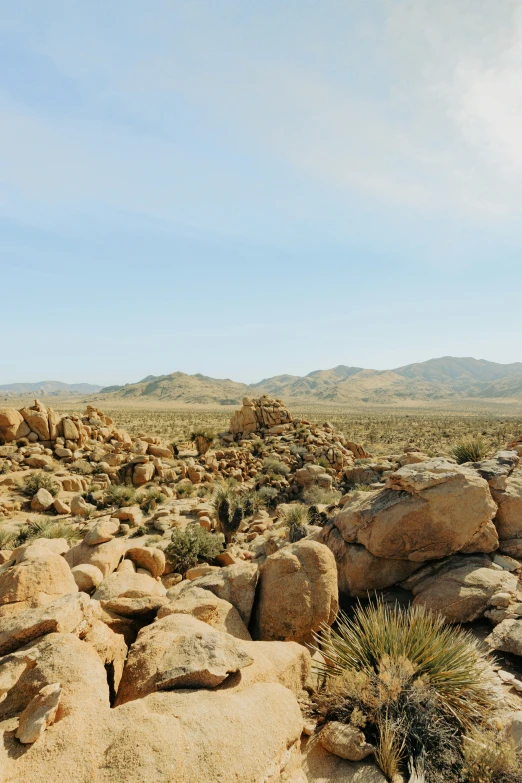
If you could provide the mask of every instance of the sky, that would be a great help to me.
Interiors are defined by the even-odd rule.
[[[89,0],[0,0],[0,383],[56,380],[116,385],[178,370],[249,382],[280,373],[300,375],[341,364],[386,369],[443,355],[470,356],[501,362],[522,361],[522,7],[518,0],[282,0]]]

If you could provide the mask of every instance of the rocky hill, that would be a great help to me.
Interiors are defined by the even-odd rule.
[[[0,397],[14,396],[19,397],[27,395],[48,396],[83,395],[92,394],[100,391],[103,386],[86,383],[69,384],[58,381],[41,381],[33,383],[16,383],[0,385]]]
[[[522,594],[520,586],[522,547],[522,436],[478,462],[463,464],[411,450],[375,459],[358,444],[347,441],[330,423],[314,424],[297,417],[280,401],[264,396],[245,399],[219,437],[195,431],[192,443],[166,444],[153,434],[131,435],[90,404],[83,415],[62,415],[37,400],[31,407],[0,409],[0,783],[39,783],[58,779],[64,783],[260,783],[433,781],[518,783],[521,778],[522,710]],[[348,605],[376,594],[383,599],[352,616],[351,626],[335,625],[340,598]],[[468,759],[498,759],[501,753],[503,775],[466,775]],[[404,738],[404,751],[389,765],[383,730],[393,709],[393,737]],[[487,650],[510,654],[492,661]],[[466,622],[467,636],[457,629]]]
[[[150,376],[137,383],[102,388],[98,398],[102,400],[119,399],[142,401],[158,401],[199,404],[238,404],[243,395],[269,394],[289,402],[296,401],[360,406],[369,405],[387,405],[396,406],[418,403],[422,404],[471,401],[522,402],[522,363],[502,364],[469,358],[444,357],[389,370],[381,371],[341,365],[329,370],[316,370],[305,376],[279,375],[249,385],[229,380],[220,380],[197,374],[193,375],[177,372],[162,376]]]

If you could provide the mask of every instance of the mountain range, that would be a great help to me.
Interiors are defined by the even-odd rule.
[[[33,394],[43,396],[63,396],[72,394],[77,395],[84,395],[99,392],[103,386],[86,383],[69,384],[58,381],[41,381],[34,383],[17,383],[0,385],[0,396],[24,396],[29,394]]]
[[[264,393],[290,401],[353,405],[395,405],[417,403],[441,403],[448,401],[483,400],[497,402],[522,402],[522,363],[503,364],[470,358],[443,357],[384,371],[341,365],[328,370],[316,370],[305,376],[280,375],[264,379],[254,384],[246,384],[226,379],[215,379],[200,374],[190,375],[180,372],[159,376],[150,375],[138,382],[119,386],[104,387],[97,396],[115,400],[158,401],[191,404],[210,404],[237,405],[243,396],[258,396]]]

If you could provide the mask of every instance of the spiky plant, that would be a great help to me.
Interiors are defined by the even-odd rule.
[[[469,462],[477,462],[481,460],[487,455],[488,449],[486,442],[481,437],[477,437],[461,441],[455,445],[451,452],[453,457],[459,465]]]
[[[309,520],[308,508],[306,506],[299,504],[293,504],[288,508],[286,509],[282,516],[282,520],[288,529],[288,534],[290,542],[294,543],[305,537],[308,533],[307,527]]]
[[[79,533],[76,527],[65,522],[48,520],[34,520],[19,529],[19,531],[15,544],[19,546],[33,539],[39,538],[58,539],[64,538],[68,543],[80,538]]]
[[[199,429],[191,432],[191,441],[195,444],[198,456],[202,456],[207,453],[215,439],[215,433],[209,430],[203,429]]]
[[[16,535],[14,532],[7,530],[0,530],[0,550],[9,550],[13,548],[15,544],[16,539]]]
[[[377,747],[376,757],[385,774],[407,756],[413,765],[426,764],[426,781],[436,780],[439,773],[448,780],[457,779],[450,776],[462,763],[461,743],[463,734],[495,710],[496,700],[493,671],[489,660],[470,633],[445,624],[443,617],[429,612],[422,607],[401,608],[397,605],[391,607],[380,600],[365,607],[359,605],[351,619],[341,612],[335,630],[330,629],[320,637],[323,662],[315,667],[324,678],[324,686],[318,700],[326,718],[349,722],[354,709],[360,710],[368,720],[368,737]]]

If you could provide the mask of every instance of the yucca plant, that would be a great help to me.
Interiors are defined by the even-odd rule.
[[[198,456],[202,456],[207,453],[215,439],[215,433],[205,429],[199,429],[191,432],[191,440],[195,444]]]
[[[380,600],[365,607],[359,604],[352,619],[340,612],[336,629],[325,629],[319,638],[324,662],[315,666],[324,683],[318,699],[325,718],[349,722],[355,708],[367,717],[367,736],[377,747],[376,757],[386,775],[408,758],[415,769],[421,764],[425,770],[426,781],[444,779],[457,780],[448,773],[462,766],[462,735],[496,709],[496,698],[493,669],[489,660],[470,633],[445,624],[444,619],[419,607],[389,606]]]
[[[305,537],[308,533],[307,527],[309,520],[308,508],[306,506],[299,504],[293,504],[288,508],[286,509],[282,516],[282,520],[288,529],[288,534],[290,542],[294,543]]]
[[[222,485],[216,491],[213,500],[213,504],[218,520],[220,530],[224,534],[226,544],[232,540],[234,535],[239,529],[244,518],[244,509],[239,495],[230,486]]]
[[[451,452],[453,457],[459,465],[469,462],[477,462],[481,460],[486,456],[488,449],[486,442],[480,437],[460,441],[460,442],[455,445]]]

